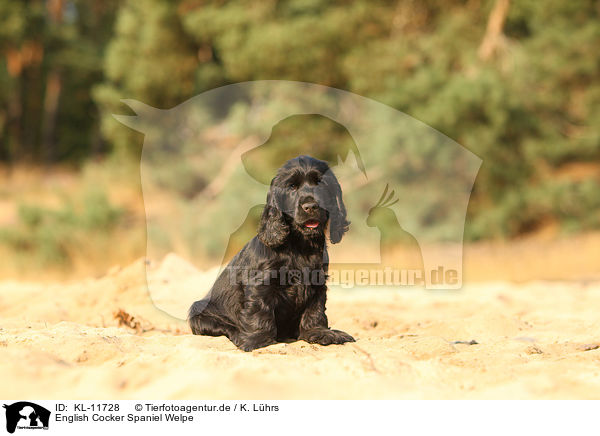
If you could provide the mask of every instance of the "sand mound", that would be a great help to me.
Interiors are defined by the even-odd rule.
[[[187,312],[192,302],[204,297],[208,292],[220,272],[219,266],[207,271],[200,271],[194,265],[172,253],[167,255],[161,263],[149,263],[147,269],[147,276],[149,293],[153,303],[157,308],[178,319],[185,320],[187,316]]]
[[[0,370],[3,376],[0,395],[5,398],[426,398],[599,398],[600,325],[596,309],[600,304],[600,283],[536,282],[520,285],[497,283],[470,285],[459,291],[439,292],[374,288],[358,290],[331,289],[327,310],[331,324],[357,337],[357,343],[325,347],[299,342],[278,344],[248,354],[237,350],[226,338],[193,337],[185,322],[167,313],[183,317],[190,303],[206,294],[218,270],[203,272],[176,255],[169,255],[160,263],[146,265],[143,259],[125,268],[114,267],[104,277],[76,282],[47,284],[0,282]]]

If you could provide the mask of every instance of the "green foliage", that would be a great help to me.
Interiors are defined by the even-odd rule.
[[[519,235],[540,227],[544,224],[555,220],[561,223],[565,232],[573,232],[585,230],[596,229],[600,226],[600,183],[593,180],[588,180],[581,183],[562,181],[549,182],[542,185],[530,186],[519,192],[513,191],[508,193],[501,204],[493,208],[489,207],[482,210],[472,224],[467,227],[467,237],[475,239],[492,236],[499,237],[509,235]]]
[[[176,3],[164,0],[129,0],[124,2],[119,11],[115,26],[115,32],[112,40],[106,49],[105,66],[106,82],[93,88],[96,102],[100,105],[102,114],[101,126],[104,133],[112,142],[116,150],[125,154],[131,151],[138,153],[139,149],[133,148],[131,144],[139,144],[139,138],[126,131],[110,115],[120,110],[119,99],[124,98],[139,99],[148,104],[159,107],[168,107],[178,104],[193,94],[197,61],[194,50],[188,38],[183,32],[179,18],[176,12]]]
[[[596,47],[600,46],[599,13],[595,2],[523,1],[512,4],[494,57],[481,61],[478,51],[494,1],[485,1],[482,8],[460,2],[360,2],[297,0],[256,2],[238,1],[205,1],[181,0],[178,11],[183,33],[179,45],[195,44],[199,52],[195,88],[197,92],[225,83],[261,79],[293,79],[339,87],[382,101],[427,123],[479,155],[483,160],[470,205],[466,236],[472,238],[515,236],[535,229],[548,219],[560,220],[570,229],[576,220],[582,229],[594,227],[593,209],[586,215],[579,209],[566,207],[569,198],[582,198],[583,205],[592,208],[597,186],[593,180],[556,183],[552,175],[565,164],[599,159],[600,153],[600,63]],[[321,130],[321,142],[335,144],[342,136],[316,119],[291,121],[283,126],[288,147],[276,147],[272,149],[292,151],[314,148],[315,131]],[[397,152],[388,137],[394,133],[383,131],[375,152],[387,179],[393,180]],[[444,159],[435,152],[435,143],[411,151],[423,159]],[[283,155],[245,164],[270,167],[287,157]],[[153,101],[152,93],[161,92],[160,80],[154,80],[143,101]],[[450,210],[423,210],[418,214],[440,218]],[[121,86],[122,96],[129,88]],[[130,63],[125,55],[120,61]]]
[[[5,57],[0,62],[0,160],[81,160],[109,148],[117,155],[139,158],[142,136],[116,122],[110,114],[123,112],[122,98],[132,98],[163,109],[172,107],[203,91],[234,82],[263,79],[291,79],[338,87],[378,100],[427,123],[483,158],[470,205],[466,233],[468,238],[509,237],[533,230],[549,220],[560,221],[568,231],[598,227],[595,197],[600,197],[594,177],[556,182],[554,176],[566,165],[600,159],[600,11],[596,1],[526,0],[511,2],[493,57],[482,59],[478,53],[495,0],[400,1],[242,0],[180,0],[66,1],[60,22],[51,20],[47,2],[0,0],[0,47]],[[201,177],[185,162],[174,162],[157,175],[157,183],[189,199],[210,180],[216,169],[210,164]],[[344,141],[344,135],[317,118],[280,125],[289,141],[289,151],[301,150],[316,137],[322,144]],[[392,130],[377,133],[382,139],[373,150],[384,177],[391,179],[401,157],[393,147]],[[53,121],[45,106],[49,76],[58,70],[63,82],[54,129],[44,138],[44,126]],[[31,48],[42,47],[43,58],[25,63],[17,74],[9,54],[16,51],[25,56]],[[411,150],[416,161],[446,158],[435,153],[435,144],[424,144]],[[448,210],[428,211],[429,198],[418,213],[441,220]],[[270,165],[287,157],[282,154],[252,165]],[[35,212],[27,212],[24,220],[36,220]],[[224,147],[214,155],[221,159],[228,150]]]

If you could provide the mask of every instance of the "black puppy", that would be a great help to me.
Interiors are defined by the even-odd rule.
[[[286,162],[278,171],[271,184],[257,235],[235,256],[217,279],[207,297],[194,303],[190,308],[188,321],[194,334],[214,336],[226,335],[240,350],[248,351],[288,339],[299,339],[323,345],[338,344],[355,340],[349,334],[330,329],[325,311],[328,262],[325,231],[328,224],[331,243],[339,243],[349,226],[339,183],[326,162],[307,156],[300,156]]]

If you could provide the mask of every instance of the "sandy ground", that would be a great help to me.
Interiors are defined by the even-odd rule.
[[[494,283],[466,285],[462,291],[393,290],[376,287],[367,289],[331,289],[327,311],[332,325],[357,337],[357,343],[325,347],[299,342],[278,344],[249,353],[238,351],[226,338],[193,337],[184,322],[165,314],[152,304],[146,287],[144,264],[141,260],[125,268],[114,268],[104,277],[65,284],[0,282],[0,397],[10,399],[61,398],[90,399],[129,398],[180,399],[184,398],[305,399],[398,398],[600,398],[600,282],[529,282],[524,284]],[[186,265],[169,259],[155,269],[168,297],[174,291],[168,276],[180,277]],[[197,277],[197,295],[201,297],[210,284]],[[115,313],[120,310],[124,325],[119,326]],[[454,341],[477,341],[470,345]]]

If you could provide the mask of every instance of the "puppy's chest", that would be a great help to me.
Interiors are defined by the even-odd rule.
[[[296,309],[304,306],[308,300],[312,297],[317,287],[324,285],[326,277],[322,268],[322,264],[303,265],[294,265],[288,268],[281,270],[279,285],[275,295],[277,306],[283,307],[287,307]]]
[[[275,297],[277,309],[288,309],[295,310],[303,307],[313,294],[313,287],[306,285],[293,285],[291,286],[281,287],[278,291]]]

